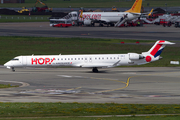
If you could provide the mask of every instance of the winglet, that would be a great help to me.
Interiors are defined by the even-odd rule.
[[[138,13],[141,13],[142,0],[136,0],[131,8],[132,9],[130,9],[124,12]]]
[[[83,14],[83,10],[81,10],[80,14],[80,18],[84,17],[82,16]]]
[[[148,16],[150,16],[152,14],[153,10],[153,9],[149,12]]]

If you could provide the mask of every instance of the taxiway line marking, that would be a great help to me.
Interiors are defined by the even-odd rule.
[[[103,78],[95,78],[91,77],[91,79],[97,79],[106,80],[118,82],[124,83],[126,85],[124,87],[113,89],[101,91],[97,91],[93,93],[96,93],[109,92],[115,91],[127,88],[128,87],[130,83],[130,79],[134,77],[140,77],[138,76],[132,76],[128,78],[126,82],[115,80]],[[140,76],[142,76],[141,74]]]
[[[0,80],[0,81],[4,82],[13,83],[18,83],[23,85],[19,86],[20,87],[25,87],[30,85],[30,84],[23,82],[11,81]]]

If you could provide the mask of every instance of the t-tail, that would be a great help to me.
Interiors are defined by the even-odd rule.
[[[141,13],[142,0],[136,0],[131,8],[132,9],[130,9],[124,12],[137,13]]]
[[[143,52],[142,54],[145,58],[146,62],[151,62],[161,59],[160,55],[164,49],[166,45],[169,45],[176,44],[171,42],[160,40],[156,42],[151,49],[147,52]]]

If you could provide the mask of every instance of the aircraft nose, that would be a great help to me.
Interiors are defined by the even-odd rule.
[[[12,65],[10,63],[10,62],[7,62],[3,65],[7,67]]]

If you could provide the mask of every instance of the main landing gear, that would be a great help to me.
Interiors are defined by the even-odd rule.
[[[15,71],[14,67],[10,68],[12,69],[12,72],[16,72]]]
[[[92,72],[97,73],[98,73],[98,70],[95,66],[92,70]]]

